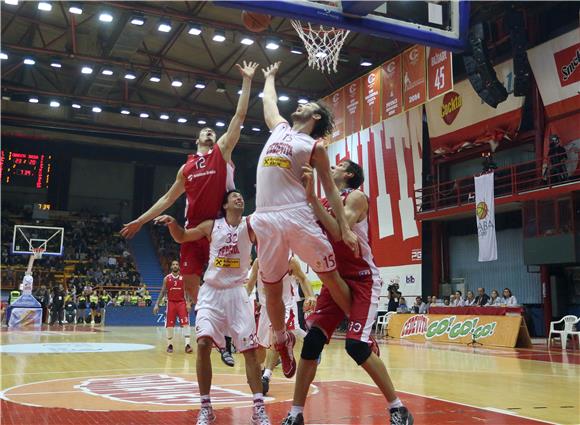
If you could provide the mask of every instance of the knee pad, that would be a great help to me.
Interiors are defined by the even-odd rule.
[[[347,352],[352,359],[360,366],[369,358],[372,353],[372,351],[368,344],[368,343],[352,339],[347,339],[345,346]]]
[[[304,339],[303,346],[301,354],[301,358],[305,360],[317,360],[319,357],[327,341],[327,339],[322,330],[316,327],[312,327],[308,332]]]

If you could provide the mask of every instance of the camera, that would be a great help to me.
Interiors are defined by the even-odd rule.
[[[387,290],[390,292],[398,291],[399,287],[399,284],[397,283],[393,283],[387,287]]]

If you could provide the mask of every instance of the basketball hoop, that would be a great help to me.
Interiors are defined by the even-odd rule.
[[[38,248],[33,248],[31,249],[34,257],[34,259],[41,259],[43,254],[46,250],[46,248],[44,247],[36,247]]]
[[[291,20],[292,25],[305,45],[308,55],[308,63],[311,68],[315,68],[321,71],[329,73],[333,72],[337,73],[337,65],[340,51],[350,31],[338,28],[319,25],[319,29],[313,28],[309,22],[306,26],[297,20]]]

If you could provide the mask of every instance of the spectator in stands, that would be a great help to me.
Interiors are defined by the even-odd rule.
[[[446,306],[450,306],[451,302],[450,304],[450,298],[449,296],[445,296],[443,299],[443,305]]]
[[[418,314],[427,314],[428,310],[428,304],[426,304],[420,296],[417,296],[415,300],[415,304],[412,308],[412,312]]]
[[[478,291],[478,295],[475,300],[475,305],[482,306],[486,306],[489,301],[489,297],[490,296],[485,293],[485,289],[482,287],[480,287],[476,290]]]
[[[137,290],[134,290],[130,297],[130,305],[134,306],[138,306],[139,302],[139,298],[140,298],[137,292]]]
[[[553,133],[550,137],[550,143],[548,155],[550,163],[550,177],[551,183],[561,182],[567,180],[568,176],[566,162],[568,161],[567,152],[565,148],[561,146],[559,136]]]
[[[437,296],[433,295],[431,298],[431,300],[430,304],[433,306],[435,306],[439,304]]]
[[[451,302],[451,306],[455,307],[459,307],[464,306],[464,302],[461,291],[457,290],[452,297],[453,297],[452,301]]]
[[[85,313],[87,306],[87,297],[83,292],[78,296],[77,301],[77,323],[83,323],[85,318]]]
[[[506,287],[503,291],[503,296],[500,304],[504,304],[508,306],[517,306],[518,304],[516,297],[512,295],[511,289],[507,288]]]
[[[468,290],[467,292],[467,296],[464,303],[464,306],[472,306],[476,304],[476,300],[474,294],[471,290]]]
[[[491,291],[491,298],[490,296],[488,303],[485,305],[490,306],[497,306],[501,305],[502,298],[499,296],[499,292],[495,289]]]
[[[147,289],[147,287],[145,283],[142,283],[138,290],[137,289],[137,294],[141,297],[143,297],[146,292],[148,292]]]
[[[152,297],[149,292],[148,290],[145,290],[143,297],[144,303],[145,301],[145,306],[150,307],[152,304]]]
[[[396,311],[398,312],[396,313],[408,313],[410,312],[409,308],[406,304],[406,302],[405,298],[401,296],[399,300],[399,304]]]
[[[50,310],[51,312],[50,321],[50,325],[54,325],[58,319],[59,325],[63,325],[64,313],[64,301],[65,297],[63,285],[58,285],[53,288],[53,292],[52,297]]]

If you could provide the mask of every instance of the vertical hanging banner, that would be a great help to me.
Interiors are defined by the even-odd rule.
[[[425,46],[416,45],[402,53],[403,73],[403,89],[405,110],[407,110],[425,103],[427,99],[427,89],[425,59]]]
[[[429,100],[430,100],[447,92],[453,89],[452,56],[451,52],[441,49],[428,46],[427,61],[428,92]]]
[[[363,108],[362,129],[367,128],[382,121],[381,120],[380,87],[381,87],[381,68],[377,68],[361,78],[361,84],[363,87]]]
[[[382,90],[382,118],[385,119],[392,117],[399,114],[403,111],[402,75],[402,59],[400,55],[382,65],[382,82],[381,86]]]
[[[345,87],[345,101],[346,105],[345,112],[345,132],[347,137],[354,133],[358,133],[361,128],[361,111],[362,113],[361,96],[362,91],[361,89],[360,78]]]
[[[345,94],[344,96],[345,89],[341,88],[335,92],[328,98],[327,103],[331,108],[334,115],[335,126],[333,130],[332,137],[332,142],[335,142],[344,138],[345,136]]]
[[[484,262],[497,260],[497,244],[495,226],[494,188],[494,173],[488,173],[474,178],[475,188],[476,222],[477,221],[479,249],[478,262]]]

